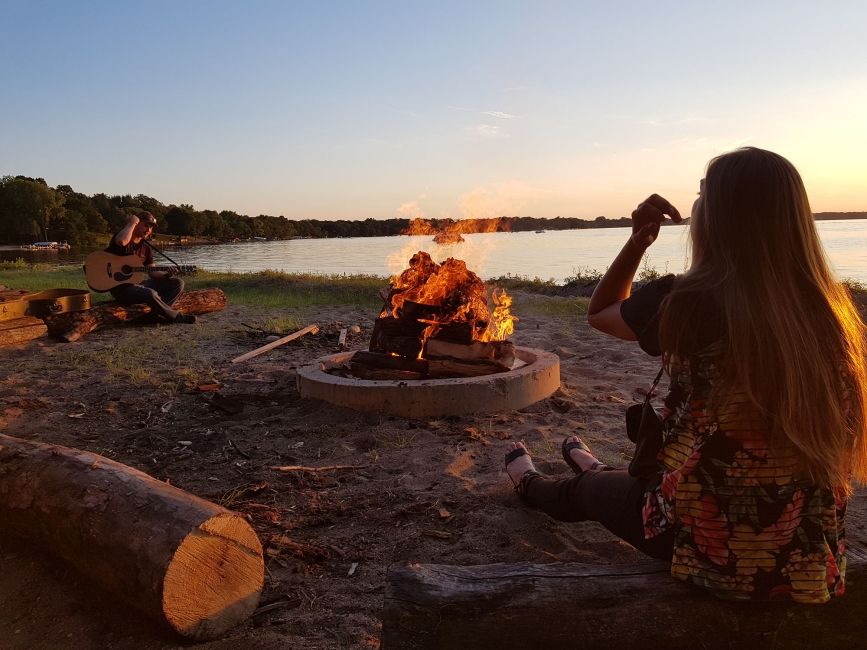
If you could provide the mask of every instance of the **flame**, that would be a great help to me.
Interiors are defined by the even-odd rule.
[[[512,298],[508,295],[504,289],[493,288],[491,295],[491,299],[495,306],[488,324],[488,326],[480,340],[484,342],[506,340],[506,338],[514,332],[514,322],[519,319],[511,314],[510,310],[512,303]]]
[[[381,318],[390,317],[401,318],[408,307],[407,302],[416,303],[423,312],[426,307],[433,313],[428,317],[420,316],[416,319],[427,326],[422,334],[422,350],[427,339],[436,335],[443,326],[454,323],[470,323],[473,339],[485,342],[503,340],[514,331],[514,321],[518,319],[509,312],[513,300],[502,290],[493,289],[491,297],[495,309],[491,312],[488,305],[487,287],[477,275],[468,269],[464,261],[449,257],[440,264],[435,263],[427,252],[419,251],[410,258],[409,267],[398,276],[392,278],[389,302],[380,314]]]
[[[450,218],[433,220],[418,217],[412,220],[408,228],[403,231],[403,235],[436,235],[457,236],[463,234],[506,232],[511,230],[512,219],[507,217],[489,218],[472,218],[456,220]]]

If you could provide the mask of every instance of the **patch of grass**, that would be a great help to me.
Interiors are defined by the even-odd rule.
[[[576,269],[573,268],[573,274],[564,278],[564,286],[569,287],[582,286],[597,282],[601,279],[603,273],[595,269],[588,269],[583,267],[579,267]]]
[[[202,335],[202,328],[197,328],[195,337],[179,337],[172,334],[171,327],[156,327],[141,331],[130,331],[129,336],[116,339],[104,346],[64,346],[57,349],[58,361],[70,369],[87,375],[100,374],[108,384],[125,384],[137,387],[155,387],[173,397],[181,387],[214,380],[218,372],[200,351],[200,347],[207,344],[209,337]]]
[[[81,266],[76,265],[28,264],[19,259],[11,262],[0,262],[0,285],[4,285],[14,289],[25,289],[33,292],[55,288],[88,289]],[[112,299],[109,293],[91,293],[91,303],[105,302]]]
[[[589,303],[589,298],[552,297],[548,296],[525,295],[516,303],[514,311],[518,314],[528,314],[554,316],[586,316]]]
[[[400,431],[395,431],[381,434],[376,437],[380,447],[389,450],[398,450],[408,448],[412,446],[417,434]]]
[[[527,276],[508,274],[488,280],[487,284],[504,288],[508,291],[527,291],[537,293],[544,293],[560,288],[553,279],[543,280],[537,277],[531,279]]]
[[[368,275],[343,275],[291,274],[268,271],[253,273],[217,273],[204,271],[185,278],[187,290],[193,290],[208,287],[219,287],[226,293],[229,303],[279,308],[306,308],[319,306],[348,305],[369,308],[379,308],[382,302],[377,293],[389,283],[386,278]],[[16,260],[0,264],[0,283],[12,288],[36,291],[57,287],[88,289],[80,265],[33,265]],[[92,293],[92,303],[112,300],[109,293]]]
[[[269,271],[253,273],[221,273],[203,272],[186,279],[188,290],[214,286],[221,288],[226,294],[230,304],[241,304],[265,307],[302,309],[320,306],[341,306],[346,305],[367,308],[378,308],[382,302],[377,293],[388,284],[387,278],[365,275],[339,275],[291,274]]]
[[[261,329],[268,332],[272,332],[276,334],[287,334],[301,329],[304,325],[298,317],[294,316],[286,316],[282,317],[265,319],[261,325]]]

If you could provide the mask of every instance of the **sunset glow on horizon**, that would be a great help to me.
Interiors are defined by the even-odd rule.
[[[0,35],[4,97],[0,110],[4,130],[0,174],[42,177],[51,185],[67,184],[84,194],[146,194],[166,203],[300,219],[540,217],[621,218],[651,192],[661,193],[687,213],[709,158],[745,144],[774,150],[792,161],[803,175],[814,211],[867,211],[867,42],[862,35],[867,5],[854,1],[817,5],[808,2],[654,3],[623,2],[606,8],[588,3],[418,3],[167,2],[148,3],[6,3]]]

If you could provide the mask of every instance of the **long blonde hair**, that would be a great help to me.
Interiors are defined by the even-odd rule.
[[[807,475],[815,484],[850,491],[850,476],[864,483],[867,478],[867,366],[864,325],[847,289],[833,277],[819,239],[803,182],[794,166],[778,154],[755,148],[743,148],[715,158],[708,165],[704,188],[690,225],[694,259],[690,270],[677,282],[661,313],[660,337],[667,363],[695,352],[697,322],[693,316],[698,295],[714,295],[721,314],[720,366],[722,392],[736,387],[744,392],[768,423],[773,443],[791,441]]]

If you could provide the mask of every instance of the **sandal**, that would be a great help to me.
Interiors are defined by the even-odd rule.
[[[513,483],[515,492],[522,500],[526,500],[527,496],[527,486],[532,478],[542,475],[534,469],[527,469],[516,484],[512,479],[510,474],[509,476]],[[507,469],[509,464],[521,456],[528,455],[528,451],[522,447],[517,447],[505,455],[505,465]]]
[[[561,451],[563,459],[573,472],[577,474],[581,474],[585,471],[571,458],[570,451],[573,449],[579,449],[593,455],[590,449],[581,439],[573,440],[565,438],[561,446]],[[598,461],[591,465],[590,470],[602,470],[607,469],[609,467]]]

